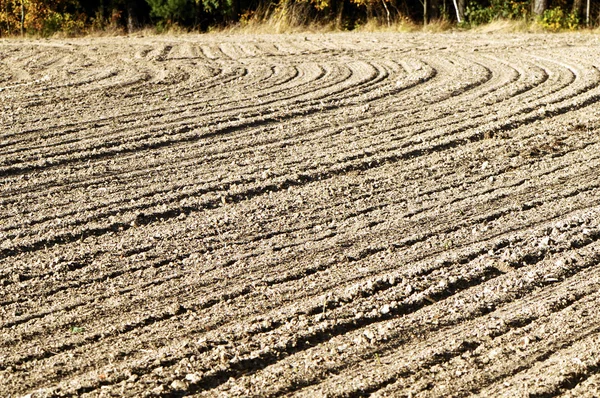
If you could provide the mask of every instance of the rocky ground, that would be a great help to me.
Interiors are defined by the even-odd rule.
[[[600,396],[600,37],[594,35],[350,34],[323,35],[138,37],[0,41],[0,397],[124,396],[244,396],[551,397]]]

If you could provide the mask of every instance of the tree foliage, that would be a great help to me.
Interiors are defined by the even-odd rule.
[[[193,13],[195,2],[192,0],[147,0],[151,10],[151,16],[166,20],[183,22]]]
[[[85,15],[78,12],[79,4],[78,0],[0,0],[0,34],[8,34],[20,32],[21,28],[28,33],[50,34],[56,31],[61,30],[66,32],[77,33],[81,32],[85,25]]]
[[[498,19],[507,19],[511,20],[522,19],[527,19],[530,15],[530,4],[525,0],[518,1],[512,0],[508,0],[504,1],[500,0],[492,0],[488,2],[471,2],[467,7],[465,13],[466,21],[471,25],[475,26],[491,22]]]
[[[375,20],[384,25],[403,20],[410,20],[417,23],[426,23],[431,20],[440,19],[466,27],[488,23],[497,19],[522,19],[534,21],[548,30],[575,29],[582,26],[586,0],[469,0],[438,0],[0,0],[0,35],[33,34],[47,36],[57,32],[75,35],[92,30],[115,29],[130,31],[142,26],[154,25],[162,28],[175,25],[190,29],[203,30],[215,25],[243,23],[260,13],[301,24],[318,22],[333,24],[342,29],[352,29],[371,20]],[[599,0],[592,0],[592,10],[596,10],[590,21],[598,21]]]

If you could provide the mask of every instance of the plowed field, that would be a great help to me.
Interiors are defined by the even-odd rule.
[[[600,396],[600,37],[592,35],[486,35],[456,34],[359,34],[248,36],[223,35],[20,41],[0,41],[0,397],[107,396],[286,396],[511,397]]]

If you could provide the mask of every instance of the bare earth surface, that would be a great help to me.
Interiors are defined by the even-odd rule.
[[[600,37],[591,35],[333,34],[329,35],[140,37],[0,42],[0,396],[252,396],[545,397],[600,396]]]

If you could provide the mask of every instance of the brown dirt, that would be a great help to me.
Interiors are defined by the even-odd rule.
[[[598,396],[600,389],[600,60],[598,35],[483,35],[455,34],[351,34],[263,36],[200,36],[19,41],[0,41],[0,326],[0,396],[288,396],[511,397]]]

